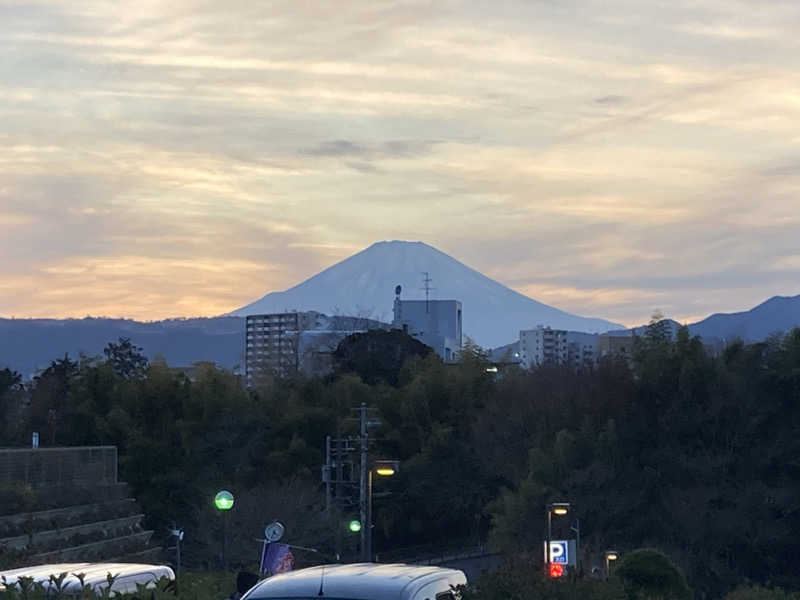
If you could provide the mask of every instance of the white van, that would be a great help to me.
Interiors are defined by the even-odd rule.
[[[463,571],[429,566],[413,566],[401,564],[383,564],[360,563],[343,565],[323,565],[274,576],[257,584],[243,596],[242,600],[262,600],[271,599],[292,600],[296,599],[321,600],[328,598],[332,600],[457,600],[453,587],[466,584],[466,578]]]
[[[159,579],[164,578],[174,581],[175,577],[173,570],[169,566],[142,564],[116,563],[63,563],[32,566],[8,571],[0,572],[0,592],[7,586],[15,585],[20,577],[28,577],[50,589],[55,585],[50,581],[51,575],[57,578],[63,573],[67,574],[62,583],[62,593],[75,596],[81,592],[81,583],[76,575],[84,574],[84,584],[97,591],[108,587],[108,573],[116,577],[111,587],[111,592],[128,593],[136,592],[138,583],[152,588]],[[5,587],[1,578],[5,578]]]

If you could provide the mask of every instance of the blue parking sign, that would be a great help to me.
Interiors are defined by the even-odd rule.
[[[569,543],[565,540],[550,541],[550,563],[553,563],[565,565],[569,564]]]

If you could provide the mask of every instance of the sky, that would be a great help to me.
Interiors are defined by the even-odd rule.
[[[800,295],[800,4],[793,0],[536,0],[488,2],[446,0],[228,1],[0,0],[0,317],[124,316],[143,320],[220,314],[291,286],[380,239],[422,240],[519,292],[567,311],[633,325],[646,322],[654,311],[687,323],[716,312],[745,310],[774,295]]]

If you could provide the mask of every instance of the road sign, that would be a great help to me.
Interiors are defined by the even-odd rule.
[[[281,522],[274,521],[265,527],[264,532],[265,537],[268,542],[276,542],[280,540],[284,534],[285,528]]]
[[[551,563],[549,569],[550,569],[549,574],[550,577],[555,578],[560,577],[564,575],[564,568],[561,564],[557,563]]]
[[[565,540],[554,540],[550,542],[550,563],[565,565],[570,564],[569,557],[569,543]]]

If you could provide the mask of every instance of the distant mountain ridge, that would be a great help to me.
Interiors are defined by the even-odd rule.
[[[716,313],[697,322],[688,324],[690,335],[697,335],[708,341],[714,340],[723,342],[740,339],[746,342],[760,341],[775,333],[783,333],[800,326],[800,296],[775,296],[749,310],[731,313]],[[613,330],[608,332],[609,335],[626,335],[632,332],[641,335],[648,326],[642,325],[629,329]],[[673,335],[682,324],[672,319],[666,319]]]
[[[380,242],[283,292],[274,292],[234,312],[239,315],[254,312],[281,312],[294,309],[344,315],[349,308],[356,314],[390,322],[394,285],[403,284],[403,298],[424,298],[421,288],[422,271],[427,271],[435,278],[433,298],[451,298],[461,300],[464,308],[464,331],[484,347],[496,348],[518,339],[518,331],[542,324],[561,329],[622,334],[630,331],[607,321],[575,316],[528,298],[484,276],[434,248],[419,242]],[[244,364],[244,338],[245,318],[229,315],[212,318],[176,319],[144,323],[126,319],[91,318],[77,319],[0,319],[0,368],[9,367],[28,377],[66,353],[76,360],[80,353],[101,356],[106,344],[128,336],[151,359],[157,355],[163,356],[171,366],[189,366],[198,361],[212,361],[225,368],[233,369]],[[738,337],[747,342],[759,341],[776,332],[784,332],[800,325],[800,295],[794,296],[775,296],[747,311],[714,314],[689,326],[690,332],[709,341],[726,342]],[[324,294],[322,307],[302,305],[303,294],[316,286]],[[344,305],[345,299],[356,303],[354,308]],[[669,321],[673,330],[679,326],[677,322]]]
[[[395,285],[401,285],[404,299],[424,299],[422,284],[423,273],[427,272],[433,280],[432,299],[453,299],[461,301],[463,306],[463,332],[483,347],[497,346],[517,337],[519,331],[542,324],[556,328],[592,332],[601,332],[622,326],[603,319],[577,316],[534,300],[495,281],[431,246],[424,243],[394,240],[376,243],[286,290],[271,293],[229,314],[239,316],[252,314],[282,312],[288,309],[303,311],[313,310],[328,314],[363,314],[384,321],[391,321]]]
[[[747,342],[759,341],[776,332],[784,332],[800,325],[800,295],[794,296],[775,296],[747,311],[732,313],[716,313],[696,323],[689,325],[690,332],[695,335],[699,335],[704,338],[715,338],[723,341],[739,338]]]
[[[19,372],[27,378],[67,352],[74,361],[82,352],[90,356],[103,356],[103,350],[109,342],[116,341],[121,337],[129,337],[151,359],[157,355],[162,355],[170,366],[189,366],[198,361],[212,361],[223,367],[231,369],[244,364],[244,319],[235,317],[176,319],[144,323],[125,319],[87,318],[81,319],[0,319],[0,368],[8,367]]]

